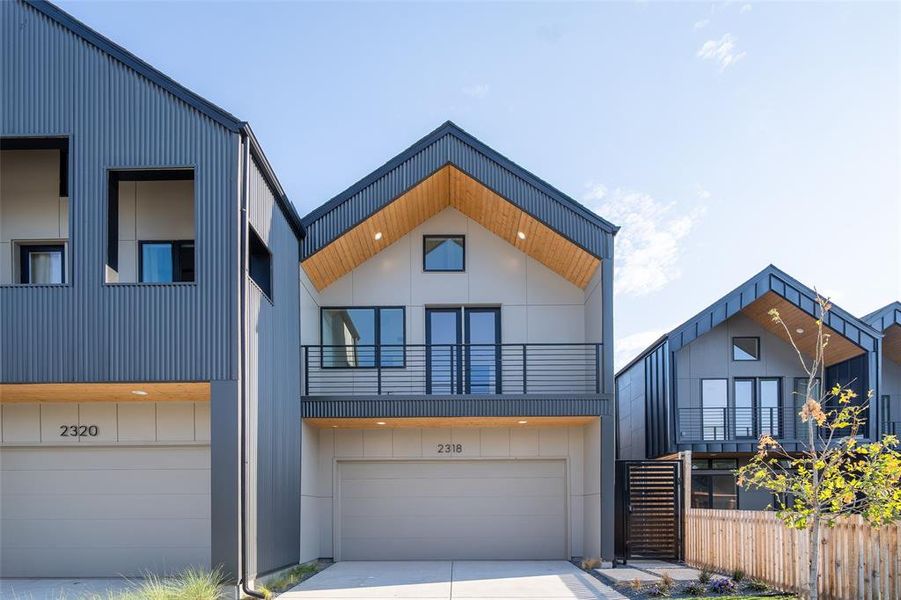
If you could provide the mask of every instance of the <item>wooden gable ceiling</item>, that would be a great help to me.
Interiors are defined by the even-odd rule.
[[[883,345],[883,353],[885,357],[897,363],[901,364],[901,325],[893,324],[888,327],[884,332]]]
[[[600,263],[599,259],[565,238],[455,167],[448,165],[437,171],[303,262],[302,267],[318,290],[322,290],[447,207],[453,207],[517,248],[554,271],[572,283],[584,289]],[[525,233],[525,239],[520,239],[518,232]],[[381,232],[381,239],[375,240],[377,232]]]
[[[787,326],[799,349],[808,357],[813,356],[816,350],[816,324],[814,318],[774,292],[768,292],[742,310],[742,312],[771,333],[789,343],[789,338],[781,324],[774,322],[768,312],[774,308],[779,312],[780,316]],[[825,352],[825,364],[829,366],[863,354],[864,350],[827,326],[825,330],[830,336]]]

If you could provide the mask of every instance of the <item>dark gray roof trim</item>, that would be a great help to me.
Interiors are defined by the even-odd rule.
[[[879,309],[863,317],[862,320],[878,331],[884,331],[893,325],[901,326],[901,302],[895,301],[886,306]]]
[[[662,344],[668,342],[670,351],[674,352],[728,319],[770,291],[775,293],[815,318],[816,295],[815,291],[794,279],[773,265],[769,266],[733,290],[675,329],[659,338],[616,373],[616,379]],[[873,353],[882,334],[865,321],[869,318],[859,319],[833,304],[826,321],[829,327],[866,351]],[[898,308],[901,319],[901,303],[896,303]]]
[[[242,132],[246,135],[250,143],[251,156],[272,191],[277,203],[288,221],[298,240],[302,240],[306,234],[300,217],[295,208],[288,198],[268,160],[263,152],[259,143],[249,124],[245,123],[242,128]]]
[[[493,398],[489,399],[482,396],[415,396],[405,397],[374,396],[370,397],[304,397],[301,401],[301,417],[308,418],[451,417],[580,416],[610,416],[610,399],[603,397],[548,397],[520,396]]]
[[[446,165],[453,165],[575,244],[597,257],[606,258],[612,254],[613,237],[618,228],[539,178],[490,148],[452,123],[448,121],[372,173],[303,218],[307,236],[302,245],[302,259],[308,258],[422,181]]]
[[[774,266],[770,265],[746,282],[699,313],[669,334],[670,350],[675,351],[731,317],[767,293],[771,291],[816,319],[816,294],[814,290],[799,282]],[[826,325],[856,345],[869,352],[875,351],[881,334],[861,320],[833,304],[825,321]]]
[[[229,130],[238,132],[244,124],[244,122],[183,86],[114,42],[94,30],[56,6],[44,0],[21,0],[26,4],[74,33],[99,49],[113,57]]]

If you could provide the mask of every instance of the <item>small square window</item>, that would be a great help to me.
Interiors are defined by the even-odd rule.
[[[139,259],[139,281],[146,283],[194,282],[194,240],[184,240],[182,241],[139,241],[140,254]]]
[[[64,244],[18,244],[20,259],[19,272],[21,284],[61,284],[65,282],[65,271]]]
[[[465,270],[465,237],[461,235],[425,235],[423,239],[423,270],[429,272],[461,272]]]
[[[735,361],[754,361],[759,360],[759,338],[755,337],[734,337],[732,340],[732,359]]]

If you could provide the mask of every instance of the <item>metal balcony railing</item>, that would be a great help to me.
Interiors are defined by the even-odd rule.
[[[603,344],[540,343],[536,344],[417,344],[395,345],[302,345],[304,396],[353,396],[479,395],[600,394],[603,389]]]
[[[807,425],[799,416],[800,409],[790,406],[779,407],[729,408],[677,408],[677,443],[755,442],[762,434],[768,434],[779,441],[798,442],[807,442]],[[866,438],[869,431],[866,422],[858,433]],[[822,436],[829,436],[827,429],[822,429],[817,433]],[[837,430],[836,435],[847,434],[851,431]]]
[[[884,435],[889,434],[899,436],[901,436],[901,421],[884,420],[881,425],[881,433]]]

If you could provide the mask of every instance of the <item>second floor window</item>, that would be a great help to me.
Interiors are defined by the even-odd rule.
[[[726,440],[726,431],[728,400],[727,379],[703,379],[701,383],[701,395],[703,440]]]
[[[760,359],[760,339],[756,337],[732,337],[732,361],[756,361]]]
[[[139,272],[139,281],[149,283],[194,282],[194,240],[182,241],[153,241],[140,241]]]
[[[322,368],[349,368],[404,367],[405,321],[405,312],[403,307],[338,307],[321,309]]]
[[[423,270],[427,272],[461,272],[465,270],[465,237],[461,235],[425,235],[423,239]]]
[[[65,267],[64,244],[19,244],[20,264],[20,282],[24,284],[60,284],[65,282]]]

